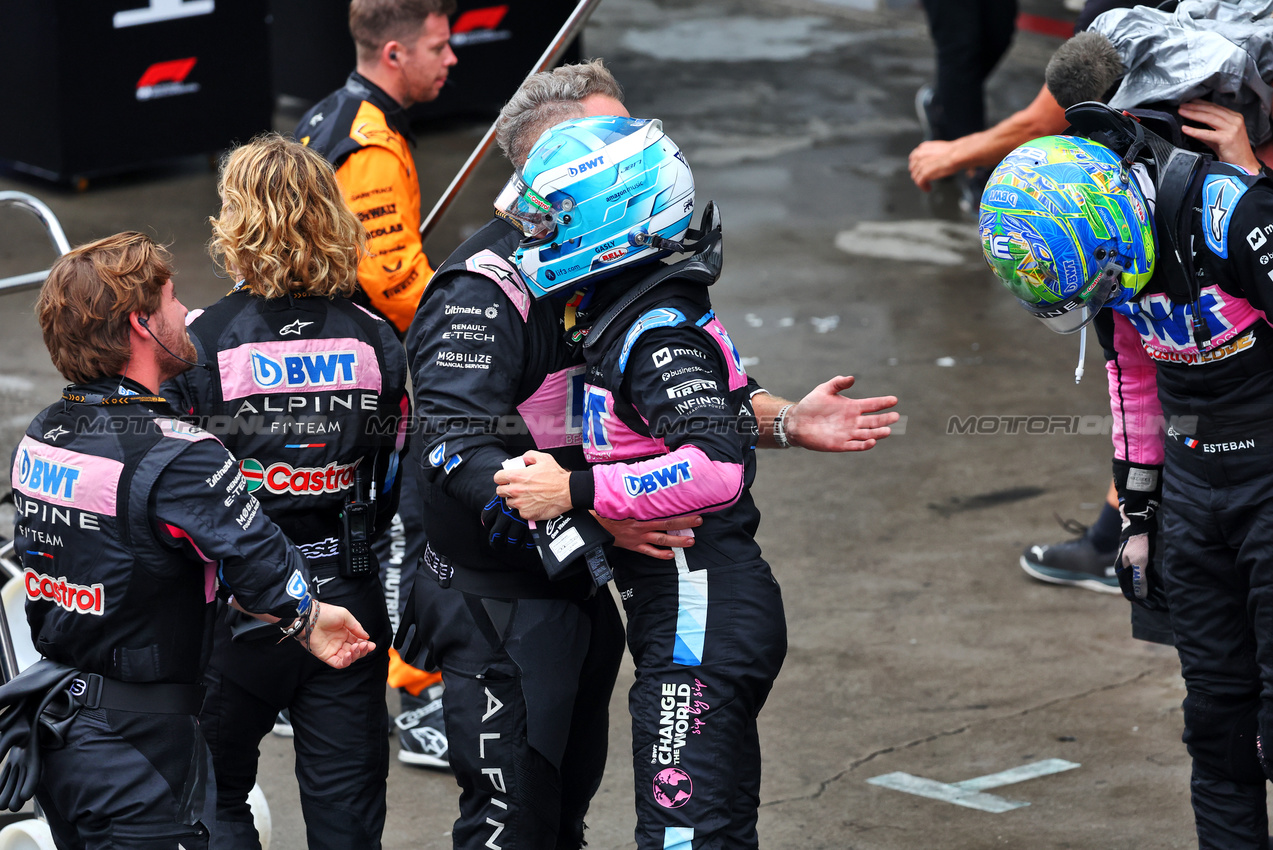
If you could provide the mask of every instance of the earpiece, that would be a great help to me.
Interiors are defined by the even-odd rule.
[[[192,366],[210,369],[210,366],[207,364],[189,360],[171,351],[154,333],[148,326],[148,318],[144,316],[138,316],[138,322],[161,348],[171,356],[180,361]]]

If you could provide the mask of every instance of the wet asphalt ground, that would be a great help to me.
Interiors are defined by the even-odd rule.
[[[760,720],[765,767],[760,829],[763,847],[880,850],[927,848],[1184,848],[1194,846],[1179,705],[1184,693],[1173,651],[1131,639],[1122,597],[1041,584],[1023,575],[1016,562],[1026,545],[1066,539],[1053,514],[1089,522],[1096,518],[1109,477],[1108,405],[1099,348],[1090,346],[1083,383],[1074,385],[1077,340],[1050,334],[1016,305],[984,267],[971,222],[946,198],[923,196],[908,180],[905,157],[921,139],[912,96],[933,71],[932,46],[919,8],[864,11],[843,0],[605,0],[586,31],[585,53],[605,58],[623,84],[632,115],[660,118],[695,170],[699,202],[714,198],[724,210],[726,266],[712,298],[752,371],[770,391],[794,398],[837,373],[857,376],[856,395],[897,394],[905,426],[869,453],[840,456],[764,451],[754,492],[764,515],[759,539],[784,590],[791,643],[785,666]],[[84,193],[0,177],[0,188],[34,192],[54,208],[73,244],[125,229],[145,229],[173,246],[179,295],[191,308],[213,302],[229,285],[215,276],[203,248],[216,207],[215,176],[202,162],[186,162],[141,175],[97,181]],[[27,293],[0,300],[0,443],[7,453],[31,417],[62,385],[44,352]],[[385,848],[447,848],[459,790],[447,773],[409,768],[393,762]],[[612,702],[610,769],[589,815],[590,848],[632,847],[632,795],[625,693],[629,661]],[[995,121],[1030,102],[1057,38],[1021,32],[989,85],[989,116]],[[263,742],[261,782],[272,806],[274,850],[305,847],[287,740]],[[422,196],[429,207],[486,128],[474,122],[419,128]],[[492,156],[425,247],[437,262],[483,221],[508,168]],[[39,227],[26,217],[0,211],[0,276],[46,267],[51,256]],[[1028,11],[1065,18],[1057,0],[1036,0]],[[298,114],[279,112],[277,127],[289,131]],[[931,790],[938,800],[886,786]]]

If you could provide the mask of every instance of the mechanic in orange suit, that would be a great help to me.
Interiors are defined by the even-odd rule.
[[[324,155],[335,167],[347,202],[368,231],[367,252],[358,269],[361,291],[356,299],[388,320],[403,335],[409,325],[432,271],[419,237],[420,198],[418,177],[409,145],[414,143],[405,109],[437,98],[457,57],[450,48],[448,15],[454,12],[454,0],[353,0],[350,5],[350,28],[357,47],[357,68],[342,87],[307,111],[294,132],[297,139]]]
[[[414,143],[406,108],[436,99],[457,59],[450,46],[449,16],[455,12],[455,0],[351,0],[348,23],[357,50],[357,65],[344,86],[308,110],[293,135],[332,162],[347,203],[367,230],[367,251],[358,268],[359,288],[353,300],[389,321],[401,338],[411,322],[433,270],[423,250],[419,230],[421,217],[419,181],[410,147]],[[388,684],[401,690],[402,710],[395,721],[400,735],[399,760],[410,764],[443,768],[450,764],[440,702],[441,675],[410,668],[391,648]],[[404,465],[400,505],[389,534],[382,536],[386,551],[378,551],[391,623],[397,629],[399,589],[406,590],[404,570],[412,569],[424,545],[422,504],[414,480]]]

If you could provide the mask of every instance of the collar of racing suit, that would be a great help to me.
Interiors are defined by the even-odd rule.
[[[364,100],[370,102],[382,111],[390,127],[404,137],[414,147],[417,143],[410,126],[410,121],[407,111],[381,88],[356,71],[352,71],[346,81],[345,88]]]
[[[100,405],[143,404],[149,407],[171,408],[169,400],[161,396],[157,396],[149,389],[127,376],[106,376],[83,384],[72,384],[64,388],[62,394],[63,404],[89,404]],[[162,410],[168,413],[176,413],[170,410]]]
[[[627,277],[619,277],[600,286],[587,313],[597,317],[589,322],[581,313],[581,323],[590,325],[582,347],[592,349],[621,315],[643,300],[646,295],[660,285],[673,280],[685,281],[695,287],[709,287],[719,279],[723,262],[721,232],[718,226],[701,236],[700,240],[693,246],[695,253],[685,260],[672,264],[661,264],[654,270],[626,285]]]

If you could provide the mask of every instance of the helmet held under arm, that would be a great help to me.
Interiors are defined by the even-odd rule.
[[[1089,324],[1101,307],[1126,303],[1141,291],[1154,272],[1156,248],[1152,213],[1134,174],[1105,146],[1076,136],[1047,136],[1018,147],[1005,158],[989,177],[981,202],[978,230],[985,258],[992,271],[1025,308],[1057,333],[1072,333]]]
[[[654,260],[682,247],[677,242],[687,233],[694,207],[694,178],[678,146],[663,133],[660,121],[611,116],[596,116],[561,123],[543,134],[531,150],[504,216],[520,225],[525,236],[514,257],[534,298],[580,287],[582,283],[620,268]]]

